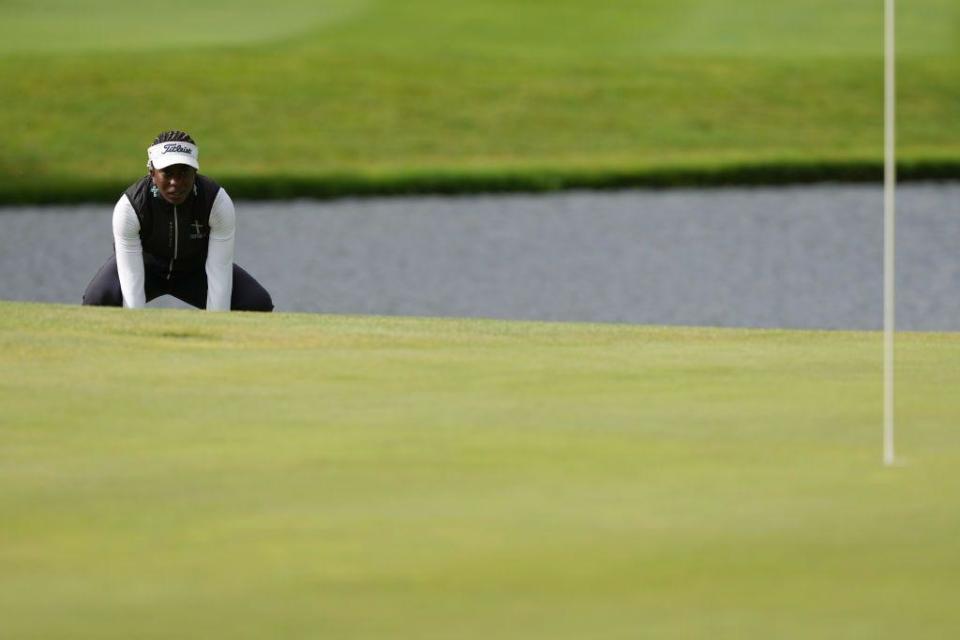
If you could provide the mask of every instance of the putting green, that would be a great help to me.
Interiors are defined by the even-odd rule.
[[[0,302],[0,621],[10,638],[465,638],[947,638],[959,627],[960,556],[956,553],[960,496],[960,334],[903,334],[897,337],[899,467],[881,465],[882,336],[878,333],[731,330],[439,319],[229,314],[158,310],[142,312]]]

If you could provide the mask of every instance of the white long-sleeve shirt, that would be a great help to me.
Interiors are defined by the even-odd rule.
[[[231,299],[236,219],[234,204],[225,190],[220,188],[214,200],[209,219],[208,252],[205,265],[207,280],[207,310],[229,311]],[[115,249],[124,307],[129,308],[141,308],[145,306],[145,277],[139,219],[128,197],[124,193],[114,207],[112,222]]]

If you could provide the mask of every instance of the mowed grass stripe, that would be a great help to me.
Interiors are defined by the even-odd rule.
[[[956,624],[958,496],[958,334],[898,335],[898,417],[903,465],[889,470],[880,465],[881,337],[878,333],[732,330],[470,320],[112,310],[0,302],[0,616],[12,637],[276,637],[279,629],[286,637],[625,637],[641,629],[662,637],[944,637]]]
[[[302,32],[262,39],[255,32],[263,10],[246,4],[232,17],[238,33],[252,30],[247,44],[201,43],[202,27],[182,32],[188,41],[159,50],[161,38],[139,38],[122,52],[88,50],[80,39],[76,50],[58,51],[72,39],[46,37],[38,30],[28,42],[51,42],[49,52],[9,52],[0,58],[0,90],[13,98],[0,104],[0,125],[6,133],[0,164],[4,201],[58,199],[57,194],[85,195],[82,185],[89,181],[106,184],[112,193],[137,177],[145,146],[157,131],[177,126],[193,132],[202,143],[206,170],[227,183],[234,179],[251,195],[271,196],[270,182],[284,183],[290,195],[409,190],[465,190],[581,186],[629,183],[711,180],[708,171],[751,164],[772,166],[766,177],[719,170],[716,181],[779,181],[775,176],[811,165],[822,178],[840,166],[840,177],[863,179],[863,165],[876,177],[882,158],[881,14],[870,2],[852,2],[839,9],[821,1],[747,2],[737,12],[716,1],[586,3],[570,0],[555,3],[473,0],[452,6],[434,1],[342,3],[324,8],[342,17],[324,22],[292,0],[277,4],[278,16],[303,14]],[[900,156],[923,175],[952,175],[958,161],[960,87],[956,39],[948,26],[956,24],[958,7],[940,0],[923,0],[923,9],[905,13],[900,32]],[[131,9],[105,1],[100,4],[102,29],[126,33]],[[45,16],[56,24],[64,16],[53,10]],[[211,15],[218,4],[200,3]]]

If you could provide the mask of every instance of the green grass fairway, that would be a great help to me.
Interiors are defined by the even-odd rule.
[[[246,638],[576,639],[691,638],[950,638],[960,626],[960,508],[960,334],[905,334],[898,337],[900,467],[881,466],[881,335],[874,333],[727,330],[433,319],[227,314],[172,310],[130,311],[0,302],[0,636],[13,639]]]
[[[146,147],[159,130],[184,127],[201,142],[205,169],[245,197],[358,192],[622,184],[643,178],[669,183],[697,171],[702,178],[780,180],[805,176],[877,176],[882,157],[882,3],[875,0],[612,0],[597,3],[584,0],[275,0],[271,1],[173,0],[157,6],[114,0],[32,0],[0,3],[0,130],[4,131],[0,165],[0,201],[110,198],[142,172]],[[960,165],[960,9],[956,0],[916,0],[902,4],[899,25],[899,152],[904,164],[957,175]]]

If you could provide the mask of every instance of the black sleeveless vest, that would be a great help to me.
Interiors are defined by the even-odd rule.
[[[167,277],[204,268],[208,250],[210,212],[220,187],[214,180],[197,174],[193,192],[183,204],[172,205],[163,198],[153,184],[151,177],[147,175],[132,185],[124,192],[134,208],[140,224],[140,235],[146,267]]]

